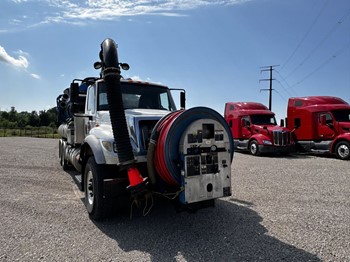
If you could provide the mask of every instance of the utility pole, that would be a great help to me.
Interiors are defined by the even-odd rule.
[[[269,79],[260,79],[259,82],[262,81],[269,81],[270,83],[269,89],[260,89],[260,91],[269,91],[269,109],[271,112],[272,108],[272,90],[273,92],[272,85],[272,81],[276,79],[274,79],[272,78],[272,74],[273,68],[278,66],[280,65],[275,65],[271,66],[267,66],[261,67],[261,72],[265,71],[269,71],[270,72],[270,76]]]

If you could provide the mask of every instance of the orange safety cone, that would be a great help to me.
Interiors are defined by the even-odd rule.
[[[128,176],[130,185],[129,186],[131,187],[136,186],[143,182],[144,180],[144,179],[141,175],[137,168],[133,167],[130,167],[127,172],[128,172]]]

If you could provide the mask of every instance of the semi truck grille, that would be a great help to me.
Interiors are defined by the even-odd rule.
[[[279,146],[283,146],[290,145],[291,143],[291,135],[289,131],[287,131],[275,130],[277,131],[273,131],[273,137],[274,145]]]

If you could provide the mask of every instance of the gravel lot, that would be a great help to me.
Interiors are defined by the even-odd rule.
[[[332,158],[301,155],[288,157],[255,157],[245,154],[235,153],[232,169],[233,173],[233,196],[216,201],[216,207],[203,209],[195,213],[176,213],[172,205],[163,201],[157,201],[149,215],[144,218],[139,211],[130,219],[128,209],[102,222],[94,222],[90,220],[83,204],[83,196],[70,175],[62,170],[58,161],[58,141],[54,139],[20,138],[0,138],[0,261],[213,261],[350,261],[350,168],[349,161],[342,161]]]

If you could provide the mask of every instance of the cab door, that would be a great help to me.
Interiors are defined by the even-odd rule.
[[[317,128],[318,138],[321,139],[333,139],[335,135],[335,131],[333,118],[331,114],[327,112],[322,112],[317,114]]]
[[[251,121],[249,116],[244,116],[244,118],[243,116],[241,120],[242,132],[242,137],[246,139],[249,139],[250,138],[252,134],[251,125]]]
[[[87,118],[85,118],[84,128],[85,136],[89,134],[90,130],[96,125],[96,120],[94,116],[96,112],[97,107],[96,98],[96,88],[95,84],[90,86],[89,85],[87,93],[86,101],[85,116],[86,114]]]

